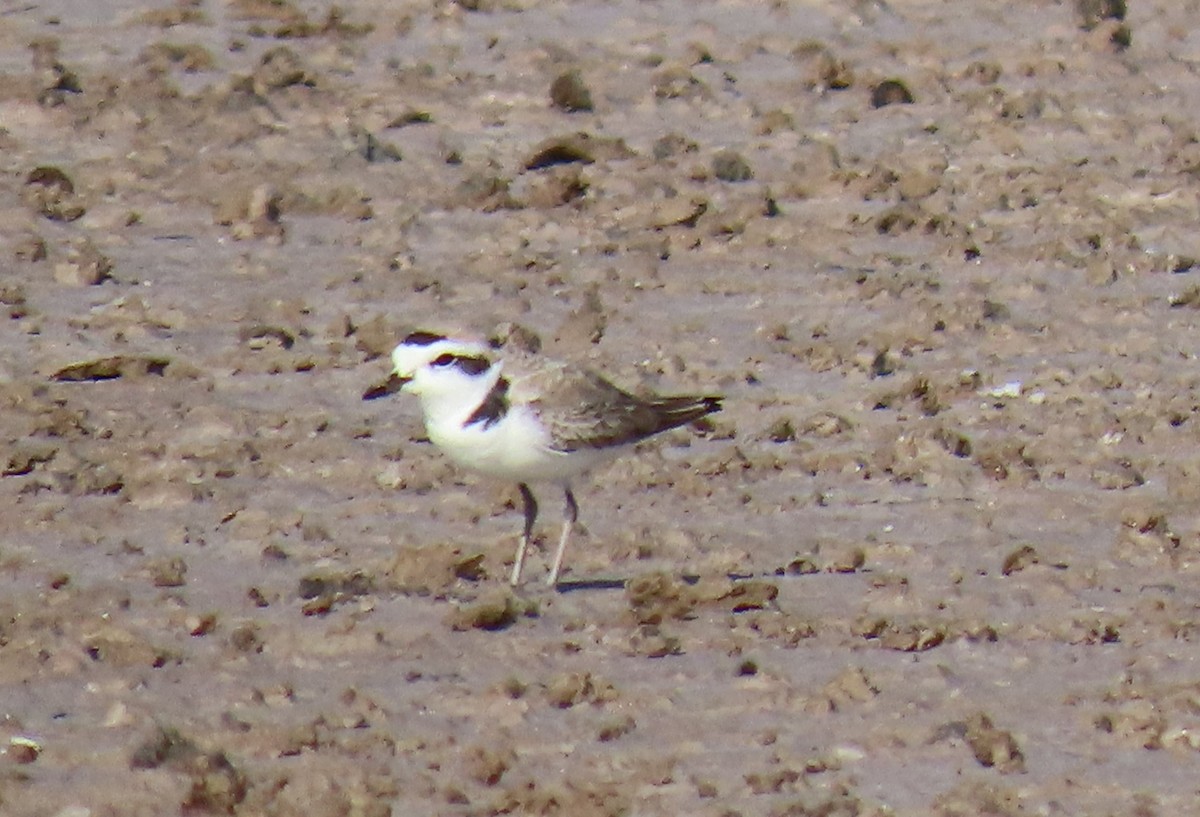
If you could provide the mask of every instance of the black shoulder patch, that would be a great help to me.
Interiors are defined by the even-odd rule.
[[[410,334],[403,339],[402,345],[417,346],[426,346],[431,345],[440,341],[446,340],[446,336],[435,333],[424,331],[418,331]]]
[[[508,378],[500,377],[480,405],[467,419],[464,426],[470,426],[482,423],[485,429],[500,421],[508,412],[510,405],[507,395],[510,385]]]
[[[471,376],[477,376],[485,372],[491,368],[492,362],[487,358],[483,356],[463,355],[454,355],[454,364],[462,371]]]

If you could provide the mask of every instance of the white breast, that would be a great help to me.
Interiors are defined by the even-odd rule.
[[[597,450],[581,450],[568,453],[554,450],[549,445],[549,434],[526,407],[517,406],[490,427],[482,423],[464,426],[460,419],[426,417],[426,425],[430,438],[444,453],[461,466],[490,476],[518,482],[537,481],[562,481],[586,471],[609,457],[609,452]]]

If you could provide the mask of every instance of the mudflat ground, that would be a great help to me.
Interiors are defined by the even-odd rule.
[[[3,0],[0,24],[0,813],[14,817],[229,815],[1173,815],[1194,812],[1200,783],[1200,362],[1200,44],[1194,3],[1064,2],[532,2],[277,1]],[[668,433],[577,485],[583,516],[562,593],[542,585],[558,497],[543,491],[542,544],[515,593],[503,582],[520,522],[516,490],[456,471],[426,441],[412,400],[361,401],[399,337],[417,327],[486,335],[514,322],[540,335],[547,352],[587,362],[631,390],[725,393],[727,408],[706,427]]]

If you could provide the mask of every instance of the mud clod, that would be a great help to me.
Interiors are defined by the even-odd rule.
[[[1041,560],[1037,550],[1033,547],[1027,544],[1019,547],[1005,557],[1002,564],[1002,574],[1008,576],[1021,571],[1033,565],[1039,564]]]
[[[552,106],[569,113],[585,111],[589,111],[593,109],[592,97],[589,89],[583,79],[582,72],[577,69],[571,69],[559,75],[552,83],[550,89],[550,97]]]
[[[508,587],[487,590],[477,601],[462,605],[448,617],[447,621],[451,629],[458,631],[477,629],[488,631],[497,631],[504,630],[516,623],[522,617],[532,617],[537,615],[536,605],[518,598]]]
[[[59,369],[52,374],[51,379],[58,382],[92,382],[110,380],[124,377],[161,376],[170,364],[168,359],[159,357],[124,355],[103,358],[75,363]]]
[[[967,720],[965,737],[977,761],[982,765],[1005,774],[1025,772],[1025,758],[1015,739],[1011,733],[997,728],[986,714],[978,713]]]
[[[85,238],[71,243],[64,260],[54,266],[54,279],[61,284],[72,286],[95,286],[109,279],[113,270],[113,262],[94,245],[90,240]]]
[[[738,153],[726,150],[719,153],[714,157],[712,163],[713,175],[718,179],[728,182],[735,183],[748,181],[754,178],[753,172],[748,162]]]
[[[28,207],[48,219],[54,221],[68,222],[77,220],[85,214],[87,210],[82,198],[76,193],[74,184],[65,172],[54,166],[41,166],[34,169],[27,174],[21,193],[21,200]]]
[[[176,729],[169,727],[158,727],[155,732],[136,748],[131,755],[130,764],[133,769],[155,769],[167,763],[176,763],[185,761],[195,755],[198,751],[194,743],[185,737]]]
[[[589,673],[564,673],[554,677],[546,686],[546,698],[552,706],[562,709],[573,707],[584,703],[597,705],[615,700],[620,696],[612,684]]]
[[[896,79],[889,79],[879,83],[871,91],[871,106],[876,109],[898,104],[913,104],[916,100],[903,81]]]

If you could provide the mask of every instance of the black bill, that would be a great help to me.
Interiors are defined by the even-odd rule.
[[[373,400],[393,394],[401,390],[411,379],[392,373],[387,380],[383,381],[372,386],[365,391],[362,396],[362,400]]]

